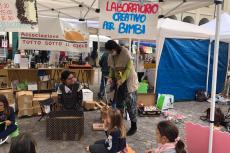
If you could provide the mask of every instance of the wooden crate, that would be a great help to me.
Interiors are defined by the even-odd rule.
[[[53,112],[49,113],[46,124],[46,134],[48,138],[48,139],[53,140],[80,140],[80,139],[84,134],[84,114],[83,112],[71,111],[60,111],[56,112]]]

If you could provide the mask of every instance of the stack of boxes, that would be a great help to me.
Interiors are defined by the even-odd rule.
[[[18,107],[18,117],[27,116],[32,116],[33,114],[33,103],[32,105],[33,97],[33,92],[31,91],[20,91],[19,93],[18,91],[16,95]]]

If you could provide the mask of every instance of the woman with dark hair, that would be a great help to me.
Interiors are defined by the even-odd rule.
[[[110,40],[105,43],[105,49],[109,51],[110,54],[108,58],[108,65],[110,68],[109,76],[110,78],[108,81],[111,85],[113,81],[113,85],[115,90],[113,102],[118,109],[120,109],[124,114],[124,108],[126,108],[130,118],[131,122],[131,127],[127,133],[127,136],[133,135],[137,130],[137,114],[136,101],[136,97],[138,86],[138,78],[134,68],[131,56],[131,54],[126,48],[121,46],[114,41]]]
[[[162,121],[158,123],[156,131],[156,139],[158,144],[159,144],[158,148],[154,151],[147,151],[150,153],[186,153],[185,146],[184,142],[179,138],[179,131],[177,127],[170,121]]]
[[[66,110],[77,110],[82,111],[82,90],[81,90],[82,88],[80,84],[81,83],[78,83],[76,78],[74,77],[74,73],[68,70],[66,70],[61,73],[61,79],[62,83],[58,88],[58,92],[57,90],[58,96],[58,100],[61,105],[62,103],[63,108]]]
[[[0,94],[0,140],[1,138],[3,142],[7,137],[8,136],[17,129],[17,125],[15,125],[15,116],[13,108],[9,106],[8,100],[7,99],[4,95]]]
[[[36,153],[36,142],[34,140],[29,134],[25,133],[18,136],[18,137],[12,140],[12,144],[11,144],[9,153]]]

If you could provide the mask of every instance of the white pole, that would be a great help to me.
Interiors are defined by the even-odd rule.
[[[139,51],[140,44],[140,40],[138,40],[137,48],[136,53],[136,72],[138,72],[138,65],[139,61],[140,49]]]
[[[214,56],[213,69],[212,83],[212,87],[211,100],[212,98],[211,104],[210,121],[211,121],[210,125],[209,142],[209,149],[208,153],[212,153],[213,145],[213,131],[214,125],[213,120],[214,122],[215,103],[216,92],[217,76],[218,61],[219,51],[219,42],[220,24],[220,13],[222,5],[222,0],[217,0],[215,1],[217,8],[216,23],[215,40]]]
[[[3,45],[4,55],[5,60],[7,58],[6,55],[6,47],[4,46]],[[5,31],[4,37],[4,41],[6,41],[6,33]]]
[[[100,38],[99,31],[97,31],[98,47],[97,51],[98,55],[99,55],[100,51]],[[100,81],[100,77],[102,77],[100,72],[98,68],[97,71],[98,69],[98,85]],[[99,60],[99,56],[98,57]],[[95,60],[95,62],[96,62],[96,61]]]
[[[211,50],[211,48],[212,38],[210,38],[209,46],[208,51],[208,59],[207,72],[206,85],[206,97],[208,94],[208,90],[209,82],[209,78],[210,64]]]
[[[228,48],[228,55],[227,66],[227,70],[225,78],[225,84],[226,96],[228,99],[229,87],[229,81],[228,76],[229,62],[230,58],[229,54],[230,50],[230,45]]]
[[[131,55],[132,44],[132,40],[133,39],[129,38],[129,51]]]

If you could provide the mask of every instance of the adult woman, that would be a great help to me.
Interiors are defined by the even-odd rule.
[[[0,127],[0,139],[4,139],[17,129],[17,126],[15,124],[15,116],[13,108],[9,106],[9,104],[6,97],[4,95],[0,94],[0,124],[1,122]]]
[[[63,108],[66,110],[75,110],[82,111],[82,94],[81,87],[80,83],[77,83],[77,81],[75,77],[74,76],[73,72],[69,71],[70,70],[66,70],[62,72],[61,77],[62,84],[58,87],[58,92],[57,90],[58,96],[58,100],[61,105],[62,103]]]
[[[130,54],[126,48],[119,45],[114,41],[113,40],[109,40],[105,45],[105,49],[109,51],[110,53],[109,57],[108,58],[108,64],[110,68],[109,78],[110,76],[109,82],[115,82],[115,91],[113,103],[114,102],[116,103],[116,107],[122,111],[123,113],[124,107],[128,110],[129,116],[131,120],[131,127],[127,133],[127,136],[133,135],[137,130],[137,118],[136,97],[136,93],[138,86],[138,81],[137,74],[135,71],[132,60]]]

